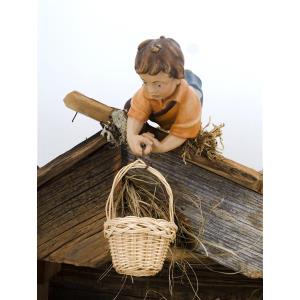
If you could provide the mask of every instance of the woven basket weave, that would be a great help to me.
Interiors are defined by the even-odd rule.
[[[145,164],[142,160],[138,159],[132,163],[122,168],[117,174],[114,179],[111,191],[106,204],[106,216],[107,220],[104,224],[104,236],[109,239],[109,243],[112,259],[113,266],[118,273],[134,276],[152,276],[158,273],[162,268],[170,243],[174,241],[176,234],[178,228],[174,222],[174,211],[172,190],[162,174],[155,169]],[[130,169],[147,168],[148,171],[157,177],[164,185],[169,198],[169,221],[162,219],[156,219],[148,217],[139,217],[135,216],[117,217],[113,200],[114,190],[123,177]]]

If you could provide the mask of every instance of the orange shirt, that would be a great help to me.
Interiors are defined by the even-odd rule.
[[[159,124],[163,129],[168,130],[173,135],[182,138],[195,138],[201,129],[201,103],[199,98],[193,88],[189,85],[185,79],[181,79],[181,81],[172,95],[163,100],[151,99],[142,86],[131,99],[131,106],[128,112],[128,116],[143,122],[147,121],[152,113],[156,113],[164,109],[169,102],[175,101],[175,105],[166,113],[160,116],[154,117],[153,121]]]

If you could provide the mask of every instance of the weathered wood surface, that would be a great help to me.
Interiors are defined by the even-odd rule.
[[[38,190],[38,258],[59,263],[67,263],[83,266],[97,267],[110,259],[107,242],[103,236],[103,224],[105,220],[104,206],[114,177],[121,166],[127,164],[128,159],[134,159],[125,149],[113,148],[108,144],[101,144],[102,139],[95,135],[87,141],[75,147],[39,170],[48,169],[42,173],[47,178]],[[192,164],[184,164],[176,152],[171,152],[162,155],[156,154],[146,159],[166,176],[174,191],[177,210],[189,221],[196,231],[199,226],[200,212],[183,198],[186,193],[191,193],[199,197],[206,222],[204,236],[205,240],[226,248],[230,252],[225,252],[209,245],[205,244],[210,257],[221,264],[251,277],[262,277],[262,196],[223,177]],[[204,254],[203,249],[199,248],[195,253]],[[193,261],[192,256],[188,254],[186,259]]]
[[[98,133],[88,139],[79,144],[73,148],[71,152],[69,151],[59,156],[41,168],[38,168],[37,173],[37,186],[39,187],[46,182],[56,176],[65,171],[72,166],[82,159],[95,151],[100,148],[107,143],[106,138],[103,137]]]
[[[116,172],[121,168],[122,162],[121,148],[113,148],[108,144],[104,145],[101,149],[93,148],[94,152],[78,161],[78,150],[81,154],[86,147],[86,144],[80,144],[49,164],[58,164],[59,172],[53,172],[53,168],[48,168],[48,181],[38,189],[37,226],[38,224],[38,259],[54,262],[63,263],[68,263],[76,265],[85,266],[96,267],[111,259],[108,248],[108,244],[103,234],[103,224],[105,220],[105,216],[104,207]],[[190,254],[190,251],[179,251],[174,254],[178,259],[187,259],[191,261],[197,260],[197,256]],[[93,144],[99,139],[96,135],[92,137]],[[65,171],[60,167],[59,160],[66,167]],[[72,160],[72,164],[64,163]],[[76,156],[76,162],[73,161]]]
[[[231,160],[224,157],[222,160],[218,160],[212,161],[206,158],[201,156],[197,156],[193,155],[190,159],[185,159],[188,161],[201,167],[231,180],[256,192],[263,194],[263,175],[254,169],[250,168]]]
[[[262,195],[239,185],[225,178],[189,163],[186,165],[179,159],[175,153],[170,152],[162,154],[153,154],[149,157],[144,158],[145,162],[157,169],[164,175],[171,186],[173,190],[175,207],[179,213],[183,215],[197,233],[202,222],[202,214],[205,221],[204,232],[201,238],[208,252],[209,257],[221,264],[227,267],[253,278],[257,278],[262,277],[262,273],[263,263],[262,258],[263,254],[262,243],[262,222],[263,210]],[[193,195],[197,197],[198,204],[201,205],[201,210],[189,201],[186,195]],[[123,151],[128,154],[128,162],[134,161],[134,157],[128,152]],[[202,247],[199,247],[193,251],[204,254],[205,253]]]
[[[109,121],[110,114],[116,109],[114,108],[106,105],[93,99],[86,96],[76,91],[73,91],[66,95],[64,99],[64,102],[67,107],[75,111],[85,115],[94,119],[94,120],[101,121]]]
[[[250,279],[238,274],[233,275],[223,274],[231,271],[221,266],[210,266],[215,272],[211,272],[201,265],[193,266],[194,273],[188,267],[186,271],[191,284],[189,282],[185,274],[176,266],[174,270],[174,278],[173,297],[169,292],[169,271],[167,266],[158,274],[154,277],[134,278],[132,283],[130,276],[125,280],[124,276],[117,274],[113,269],[102,280],[98,280],[101,275],[109,268],[108,264],[98,269],[82,268],[67,265],[63,265],[61,272],[51,280],[49,294],[49,300],[67,300],[71,299],[110,300],[115,297],[121,288],[121,291],[117,299],[123,300],[144,299],[147,294],[146,299],[162,299],[163,295],[166,299],[179,300],[190,300],[194,299],[194,292],[191,286],[196,290],[197,283],[196,276],[198,281],[198,288],[197,295],[203,300],[258,300],[262,299],[262,279]]]
[[[185,159],[187,161],[228,179],[261,194],[263,193],[263,174],[258,171],[226,158],[227,157],[222,157],[222,160],[218,160],[212,161],[202,156],[196,155],[192,155],[190,159]],[[146,124],[143,131],[149,131],[153,133],[159,140],[163,139],[167,135],[162,131],[152,127]],[[179,154],[182,153],[182,146],[171,152]]]
[[[103,239],[103,224],[105,220],[105,213],[104,209],[106,200],[110,191],[113,179],[117,171],[121,165],[121,158],[120,149],[112,148],[107,144],[97,150],[45,184],[38,189],[38,205],[37,209],[38,215],[37,221],[38,229],[38,259],[56,262],[63,262],[76,265],[95,266],[109,258],[108,243],[102,243]],[[72,157],[72,149],[68,154]]]

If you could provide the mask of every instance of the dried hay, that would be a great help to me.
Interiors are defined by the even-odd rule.
[[[150,217],[158,219],[169,219],[169,200],[162,184],[155,176],[143,170],[135,170],[133,172],[131,169],[123,179],[122,185],[117,188],[120,189],[116,193],[115,205],[116,209],[116,215],[124,217],[126,216],[133,215],[140,217]],[[175,244],[179,247],[190,248],[198,247],[198,242],[206,250],[199,237],[192,233],[194,231],[186,219],[181,217],[182,213],[175,209],[174,219],[178,227]],[[199,207],[196,200],[190,195],[185,194],[185,198],[193,205]],[[203,232],[202,226],[200,226],[199,235]]]
[[[223,158],[222,153],[224,146],[222,136],[222,128],[226,125],[223,123],[219,125],[211,124],[211,119],[210,117],[208,122],[197,136],[196,138],[192,139],[188,139],[183,146],[183,150],[181,155],[185,163],[185,159],[191,159],[192,156],[203,156],[211,160],[219,160]],[[210,130],[204,130],[211,125],[214,127]],[[218,140],[223,148],[218,148]]]

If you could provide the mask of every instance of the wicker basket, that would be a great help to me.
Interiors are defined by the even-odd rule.
[[[156,274],[161,270],[171,242],[173,242],[176,236],[177,227],[174,221],[174,211],[172,190],[162,174],[155,169],[146,165],[142,160],[138,159],[132,163],[122,168],[117,174],[113,182],[112,188],[106,204],[106,216],[107,220],[104,224],[104,236],[109,239],[109,243],[112,259],[113,266],[118,273],[134,276],[152,276]],[[157,219],[146,217],[126,216],[128,217],[116,217],[116,209],[114,206],[113,197],[114,191],[116,187],[128,170],[133,169],[146,167],[149,172],[158,177],[165,187],[169,198],[169,221],[162,219]]]

